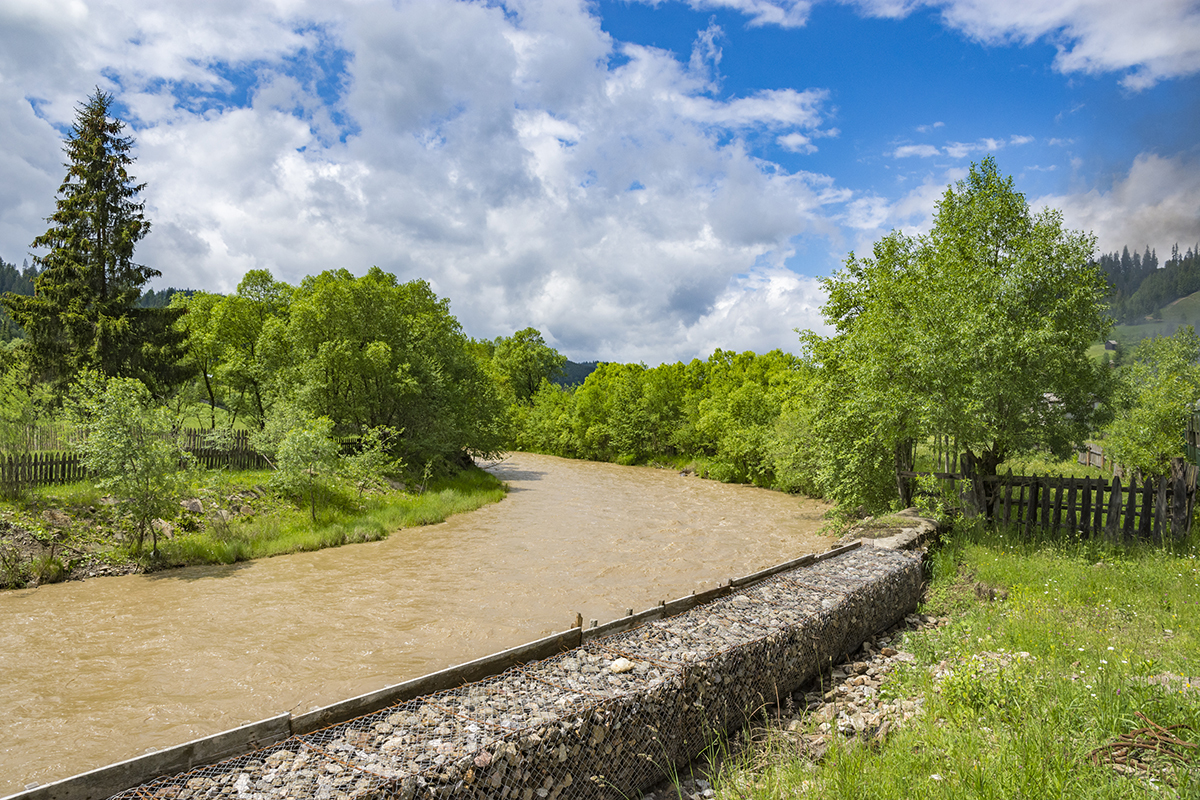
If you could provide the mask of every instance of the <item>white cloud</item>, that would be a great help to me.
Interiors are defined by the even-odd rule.
[[[1007,0],[1001,4],[989,0],[935,0],[928,4],[941,9],[946,23],[988,44],[1014,42],[1031,43],[1040,39],[1051,40],[1059,49],[1054,65],[1064,73],[1081,72],[1087,74],[1123,71],[1122,85],[1133,90],[1145,89],[1164,79],[1193,74],[1200,70],[1200,8],[1191,0],[1160,0],[1136,4],[1123,0],[1077,0],[1061,3],[1048,3],[1043,0]]]
[[[921,145],[907,145],[899,146],[892,152],[892,156],[896,158],[901,158],[913,156],[922,157],[931,157],[939,155],[941,151],[935,146],[923,144]]]
[[[1157,250],[1161,261],[1169,254],[1171,245],[1178,243],[1183,250],[1200,240],[1200,163],[1182,156],[1164,158],[1154,154],[1142,154],[1137,157],[1126,175],[1115,182],[1108,191],[1097,190],[1037,198],[1031,205],[1061,209],[1068,228],[1092,231],[1097,235],[1099,252],[1112,252],[1126,246],[1140,250],[1147,245]]]
[[[803,27],[807,22],[813,4],[812,0],[687,0],[690,6],[697,9],[729,9],[738,11],[750,17],[750,26],[774,25],[786,28]]]
[[[939,9],[946,25],[988,45],[1048,41],[1058,48],[1054,66],[1063,73],[1124,73],[1121,82],[1127,89],[1139,91],[1166,79],[1190,75],[1200,71],[1200,8],[1194,0],[1155,0],[1141,3],[1124,0],[1072,0],[1065,2],[1033,0],[837,0],[870,17],[902,18],[921,8]],[[750,16],[750,25],[804,26],[814,3],[803,0],[688,0],[693,8],[729,8]]]
[[[1024,135],[1012,135],[1009,140],[1008,144],[1010,145],[1017,146],[1035,142],[1035,137]]]
[[[944,127],[945,123],[941,121],[938,121],[931,124],[916,126],[916,131],[923,133],[927,133],[938,128]]]
[[[374,263],[406,280],[424,276],[451,304],[470,335],[492,337],[533,324],[573,358],[653,359],[697,356],[710,347],[794,348],[793,326],[809,324],[816,285],[785,270],[796,236],[836,237],[835,207],[851,197],[828,176],[790,172],[750,154],[741,138],[767,133],[802,153],[825,135],[825,90],[776,89],[728,99],[716,96],[719,29],[702,30],[687,64],[662,50],[614,43],[582,0],[526,0],[507,7],[435,0],[420,3],[232,2],[215,9],[171,0],[136,16],[115,0],[88,0],[69,12],[41,13],[7,4],[0,12],[0,181],[18,188],[0,200],[0,256],[18,260],[50,211],[62,168],[57,130],[96,83],[116,91],[136,129],[138,179],[144,181],[152,232],[138,248],[138,261],[163,269],[161,284],[230,291],[248,268],[267,268],[291,283],[323,269],[344,267],[359,274]],[[344,50],[344,73],[312,53]],[[334,102],[318,95],[318,81],[343,88]],[[36,116],[26,96],[40,98]]]
[[[777,137],[777,142],[780,146],[789,151],[799,153],[810,154],[817,151],[817,147],[812,144],[810,137],[804,135],[799,133],[794,132],[789,134]]]
[[[765,267],[752,270],[731,280],[710,311],[686,332],[686,352],[709,354],[717,348],[763,352],[776,347],[792,352],[797,351],[795,330],[812,330],[826,335],[830,333],[819,310],[826,300],[826,296],[817,279],[798,275],[783,267]]]

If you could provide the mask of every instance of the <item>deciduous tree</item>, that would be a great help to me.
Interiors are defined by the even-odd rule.
[[[1107,371],[1087,357],[1086,349],[1109,331],[1104,279],[1091,261],[1095,236],[1063,228],[1061,212],[1051,209],[1035,213],[990,156],[942,195],[930,234],[914,238],[895,231],[875,245],[873,258],[848,257],[844,267],[824,283],[830,299],[822,311],[836,332],[830,339],[806,336],[810,357],[822,370],[825,393],[818,419],[827,465],[823,483],[834,498],[877,505],[892,492],[895,452],[904,452],[906,442],[938,434],[957,442],[982,474],[991,474],[1011,454],[1042,450],[1064,458],[1100,423],[1110,385]]]

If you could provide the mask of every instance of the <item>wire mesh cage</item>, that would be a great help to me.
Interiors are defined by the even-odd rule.
[[[629,798],[662,781],[714,743],[715,737],[790,693],[828,661],[905,613],[889,597],[915,597],[921,581],[920,564],[908,555],[863,549],[811,566],[772,576],[701,606],[618,633],[593,639],[563,654],[512,668],[493,677],[419,697],[228,760],[143,784],[113,797],[164,800],[311,798],[320,800],[475,798],[550,800],[561,798]]]

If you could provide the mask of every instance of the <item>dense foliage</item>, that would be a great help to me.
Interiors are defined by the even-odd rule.
[[[342,269],[306,278],[297,288],[275,280],[262,270],[249,271],[233,295],[176,294],[172,304],[184,312],[179,324],[188,332],[190,357],[199,375],[185,391],[208,406],[208,423],[218,425],[218,409],[230,425],[241,419],[255,429],[264,427],[279,403],[312,419],[327,418],[337,434],[357,436],[383,426],[399,431],[389,444],[394,455],[410,464],[444,466],[460,462],[465,454],[490,455],[503,446],[505,415],[500,388],[475,354],[444,299],[439,299],[423,280],[400,284],[394,276],[374,267],[361,279]]]
[[[562,387],[544,380],[528,406],[515,408],[513,446],[570,457],[631,463],[660,459],[702,460],[702,469],[715,478],[790,489],[803,488],[804,481],[796,476],[797,440],[791,427],[805,386],[812,379],[811,371],[797,358],[777,350],[763,355],[718,350],[706,361],[666,364],[653,368],[629,364],[600,364],[578,388]]]
[[[1110,388],[1108,371],[1087,356],[1087,348],[1109,332],[1104,280],[1091,260],[1095,237],[1063,228],[1059,211],[1031,212],[1025,199],[989,157],[943,194],[929,235],[913,238],[896,231],[876,244],[873,258],[848,257],[845,267],[824,282],[830,299],[822,311],[837,333],[830,339],[807,337],[811,355],[824,376],[817,430],[822,449],[836,458],[823,464],[821,482],[836,499],[879,505],[886,475],[902,462],[909,443],[937,435],[949,438],[988,475],[1012,454],[1043,450],[1065,458],[1097,427]]]
[[[1188,418],[1194,412],[1196,402],[1200,397],[1200,338],[1191,326],[1185,326],[1170,337],[1159,337],[1142,341],[1134,350],[1130,362],[1122,368],[1115,399],[1116,417],[1105,430],[1104,449],[1109,458],[1144,475],[1162,476],[1169,474],[1170,459],[1185,457],[1184,433]]]

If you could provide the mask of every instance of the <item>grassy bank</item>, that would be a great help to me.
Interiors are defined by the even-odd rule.
[[[0,503],[0,588],[15,588],[63,580],[203,564],[228,563],[385,538],[396,529],[440,522],[451,516],[501,500],[507,491],[503,483],[482,469],[469,469],[452,476],[433,480],[424,490],[415,492],[387,485],[360,492],[349,486],[326,488],[318,495],[316,524],[312,521],[307,502],[279,495],[268,488],[270,472],[195,472],[186,498],[192,510],[181,506],[174,518],[158,521],[158,550],[152,554],[149,534],[140,552],[133,551],[129,523],[121,510],[88,483],[39,488],[24,500]]]
[[[1195,545],[1175,555],[1146,550],[1110,550],[1091,543],[1023,543],[1015,537],[975,530],[958,530],[932,559],[932,578],[923,612],[948,617],[947,624],[905,633],[903,646],[914,658],[896,670],[882,686],[883,698],[923,698],[923,711],[881,740],[827,735],[828,748],[819,764],[798,755],[785,737],[769,738],[767,758],[760,748],[729,760],[714,784],[718,798],[818,797],[823,798],[1067,798],[1200,797],[1200,678],[1200,640],[1200,563]],[[816,733],[816,721],[801,716],[799,727]],[[1125,750],[1115,747],[1123,736],[1141,742]]]

